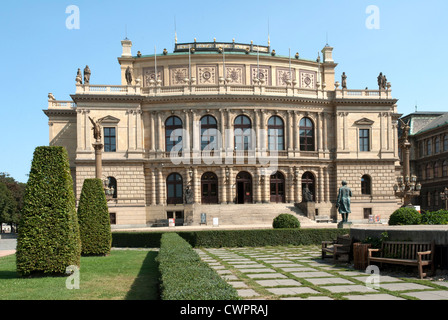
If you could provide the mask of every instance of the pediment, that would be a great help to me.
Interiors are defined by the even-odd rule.
[[[367,118],[362,118],[362,119],[355,121],[355,125],[373,125],[374,121]]]
[[[112,116],[108,115],[109,116],[106,116],[100,119],[102,124],[105,123],[115,123],[115,124],[119,122],[121,120]]]

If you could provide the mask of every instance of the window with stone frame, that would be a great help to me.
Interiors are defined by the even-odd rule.
[[[178,151],[182,150],[182,144],[181,146],[182,140],[182,120],[176,116],[170,116],[165,122],[165,143],[166,151],[169,152],[175,147],[173,146],[177,146],[179,150],[176,151]]]
[[[370,151],[370,130],[368,129],[359,129],[359,151],[363,152],[367,152]]]
[[[443,144],[443,151],[446,152],[448,151],[448,134],[446,134],[444,135]]]
[[[252,139],[251,122],[250,118],[244,115],[240,115],[235,118],[234,123],[234,146],[235,150],[242,151],[252,150],[255,148],[252,144]]]
[[[306,117],[305,117],[300,120],[299,125],[300,150],[301,151],[315,151],[315,139],[314,126],[313,122],[310,118]]]
[[[448,160],[444,160],[446,161],[443,161],[442,166],[442,176],[444,177],[448,176]]]
[[[282,119],[278,116],[272,116],[268,121],[268,149],[271,150],[284,150],[284,123]]]
[[[426,142],[426,155],[431,155],[432,153],[432,141],[431,139],[427,139]]]
[[[364,195],[371,195],[371,177],[368,175],[363,175],[361,179],[361,194]]]
[[[434,140],[434,153],[436,154],[440,152],[440,138],[437,136]]]
[[[211,115],[207,115],[202,117],[200,121],[201,143],[201,150],[203,150],[208,146],[207,150],[208,149],[212,150],[211,149],[215,150],[215,149],[219,148],[218,142],[219,144],[217,133],[217,123],[216,119],[212,116]]]
[[[103,128],[104,134],[104,152],[116,152],[116,128],[114,127],[105,127]]]

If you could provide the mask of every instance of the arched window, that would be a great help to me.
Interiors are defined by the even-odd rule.
[[[166,151],[169,152],[173,149],[174,145],[178,151],[182,150],[182,120],[176,116],[170,116],[165,122],[165,141]]]
[[[268,121],[268,149],[271,150],[284,150],[284,123],[282,119],[278,116],[272,116]]]
[[[431,139],[427,139],[426,144],[426,155],[431,155],[432,153],[432,143]]]
[[[442,167],[442,176],[444,177],[448,176],[448,162],[446,159],[444,162],[443,160]]]
[[[167,204],[182,204],[183,202],[183,181],[181,175],[177,173],[172,173],[167,177],[166,181],[167,195]]]
[[[364,195],[371,195],[371,177],[368,175],[363,175],[361,179],[361,194]]]
[[[448,134],[446,134],[444,135],[443,146],[443,150],[444,152],[448,151]]]
[[[113,177],[109,176],[108,178],[107,176],[108,183],[107,187],[110,189],[113,189],[113,198],[116,199],[117,197],[117,180]]]
[[[437,160],[434,164],[434,178],[438,178],[439,176],[439,172],[440,168],[439,163]]]
[[[219,148],[218,144],[219,142],[217,136],[217,122],[216,120],[213,116],[207,115],[203,117],[202,117],[200,121],[201,143],[201,150],[203,150],[208,146],[207,150],[211,150],[212,149],[214,150]]]
[[[246,115],[241,115],[235,118],[234,125],[234,134],[235,150],[243,150],[245,151],[253,149],[252,143],[251,132],[251,121]]]
[[[438,137],[436,137],[434,141],[434,153],[436,154],[440,152],[440,138]]]
[[[302,187],[302,194],[304,193],[307,188],[310,192],[312,197],[312,201],[316,202],[315,187],[315,179],[314,175],[310,172],[305,172],[302,176],[302,181],[301,179]]]
[[[426,179],[432,179],[433,177],[433,168],[432,164],[427,164],[426,169]]]
[[[306,117],[301,119],[299,124],[300,144],[300,150],[303,151],[314,151],[315,149],[315,143],[314,126],[312,120]]]

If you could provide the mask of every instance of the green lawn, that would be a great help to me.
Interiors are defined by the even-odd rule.
[[[19,276],[16,272],[15,255],[0,258],[0,300],[6,300],[10,299],[17,300],[136,300],[158,300],[158,270],[155,260],[158,252],[145,250],[112,250],[110,256],[96,257],[82,257],[81,261],[79,289],[66,289],[66,283],[67,277],[59,276],[30,277],[24,278]]]

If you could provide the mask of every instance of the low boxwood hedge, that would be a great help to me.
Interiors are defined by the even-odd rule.
[[[339,235],[347,234],[347,229],[255,229],[253,230],[215,230],[193,231],[181,231],[177,233],[188,242],[193,247],[206,247],[210,248],[227,247],[247,247],[266,246],[289,245],[306,245],[315,244],[320,245],[322,241],[333,240]],[[152,247],[156,248],[160,247],[160,240],[163,232],[113,232],[112,247]]]
[[[158,256],[155,260],[159,263],[160,279],[160,292],[162,300],[239,300],[237,291],[204,262],[200,258],[199,256],[186,241],[177,234],[170,232],[162,235],[161,240],[161,244]]]

